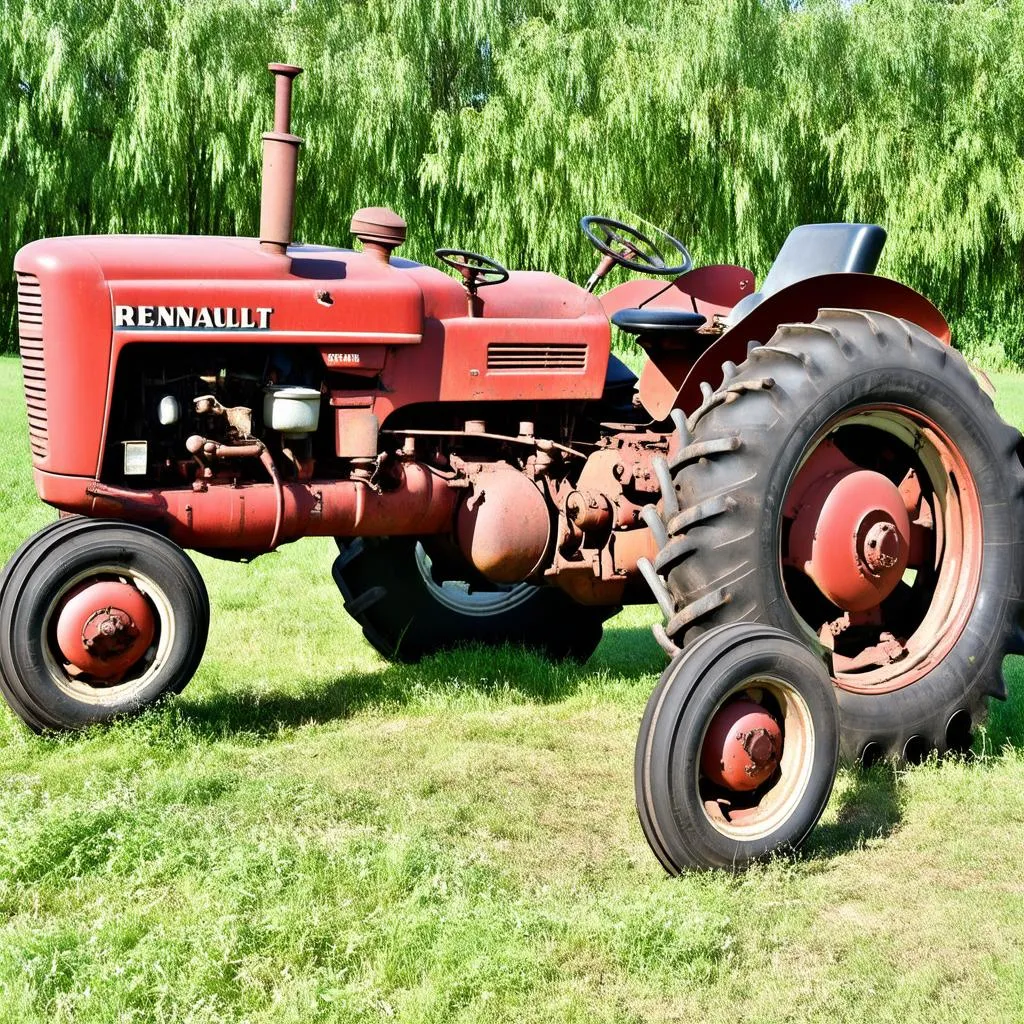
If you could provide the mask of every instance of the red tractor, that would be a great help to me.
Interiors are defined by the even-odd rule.
[[[455,275],[396,256],[406,224],[388,209],[359,210],[351,222],[363,251],[291,242],[298,139],[289,130],[293,66],[271,65],[278,86],[274,130],[265,134],[260,238],[120,236],[44,239],[17,254],[20,343],[37,493],[63,517],[23,543],[0,582],[0,687],[14,711],[35,730],[76,729],[136,710],[186,686],[203,654],[210,610],[203,581],[183,548],[243,561],[310,534],[338,538],[334,575],[350,613],[385,656],[408,661],[461,641],[525,644],[557,657],[587,658],[600,640],[603,621],[626,603],[657,601],[667,621],[655,633],[673,661],[652,698],[637,750],[638,801],[646,835],[667,868],[742,862],[803,839],[828,800],[838,749],[861,761],[965,748],[990,696],[1005,697],[1000,661],[1016,641],[1024,549],[1024,485],[1017,432],[1003,423],[950,342],[948,325],[930,302],[902,284],[873,275],[886,235],[875,225],[808,225],[794,229],[759,291],[749,270],[734,266],[695,267],[680,241],[594,216],[581,223],[601,262],[584,287],[547,273],[510,271],[486,256],[450,248],[436,254]],[[611,325],[632,336],[648,357],[638,380],[611,352]],[[594,292],[615,265],[653,277]]]

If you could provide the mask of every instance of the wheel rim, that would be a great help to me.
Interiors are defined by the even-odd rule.
[[[787,491],[780,534],[781,570],[787,598],[803,630],[833,651],[833,679],[840,688],[857,693],[884,693],[913,684],[938,664],[956,644],[973,610],[980,583],[983,544],[980,501],[975,482],[959,449],[933,420],[917,411],[898,405],[875,405],[852,409],[831,420],[807,448]]]
[[[416,543],[415,559],[418,570],[432,596],[437,602],[462,615],[488,617],[509,611],[523,604],[536,590],[531,584],[523,583],[510,585],[492,584],[493,590],[472,589],[465,581],[449,580],[439,582],[434,578],[432,562],[422,544]]]
[[[147,575],[123,566],[101,565],[84,570],[65,581],[51,599],[42,626],[42,648],[45,665],[52,680],[59,689],[74,700],[98,704],[129,698],[145,690],[164,667],[174,640],[175,622],[172,606],[164,591]],[[114,656],[117,671],[108,672],[101,668],[95,673],[83,668],[89,662],[73,650],[69,659],[68,650],[74,630],[81,622],[83,635],[96,636],[96,624],[120,618],[118,604],[129,604],[131,591],[136,595],[136,603],[128,609],[133,620],[145,609],[151,617],[151,628],[147,631],[143,622],[134,623],[140,630],[140,637],[123,655],[119,664]],[[94,615],[80,613],[83,605],[95,604]],[[111,596],[119,594],[129,598],[119,602]]]
[[[760,674],[737,685],[717,705],[702,734],[696,766],[696,786],[706,818],[719,833],[739,841],[752,842],[769,836],[788,820],[800,804],[811,781],[814,755],[814,729],[809,707],[799,692],[784,679]],[[758,748],[749,739],[771,720],[781,741],[768,758],[756,756]],[[741,746],[755,770],[747,773],[735,759],[729,772],[729,757]],[[737,787],[735,770],[752,777]]]

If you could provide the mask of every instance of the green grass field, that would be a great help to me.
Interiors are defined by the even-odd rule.
[[[802,855],[734,876],[721,873],[666,879],[644,843],[633,809],[632,758],[637,722],[664,662],[649,632],[652,609],[629,610],[611,622],[598,653],[586,667],[554,666],[514,651],[467,651],[403,670],[380,661],[345,615],[330,578],[331,542],[305,541],[243,567],[198,558],[214,603],[207,659],[184,695],[134,721],[73,738],[40,739],[0,711],[0,1020],[14,1022],[617,1021],[1019,1021],[1024,1019],[1024,753],[1024,674],[1011,672],[1012,701],[995,707],[972,760],[841,772],[830,808]],[[17,361],[0,360],[0,427],[3,433],[0,546],[4,555],[53,516],[33,496]],[[1007,414],[1024,423],[1024,380],[998,379]]]

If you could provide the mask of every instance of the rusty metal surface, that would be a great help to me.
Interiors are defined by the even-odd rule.
[[[275,101],[274,130],[263,134],[263,169],[260,223],[260,248],[267,253],[283,255],[291,243],[298,156],[298,151],[303,141],[300,137],[293,135],[290,127],[292,86],[294,78],[303,71],[300,67],[272,62],[267,68],[275,75]]]
[[[46,312],[46,332],[34,351],[46,366],[46,399],[49,412],[47,453],[34,453],[34,466],[62,475],[94,476],[99,472],[110,411],[105,398],[113,388],[120,358],[128,346],[153,342],[157,335],[143,326],[112,323],[116,308],[270,309],[265,328],[223,328],[210,335],[184,327],[163,327],[157,339],[166,344],[212,341],[227,346],[311,345],[319,348],[326,369],[369,378],[359,397],[384,424],[390,414],[409,405],[442,401],[590,400],[602,395],[609,354],[610,327],[597,299],[570,282],[540,272],[513,272],[508,283],[488,289],[483,318],[466,318],[462,285],[434,267],[389,267],[361,252],[292,246],[289,260],[267,260],[255,239],[92,236],[38,241],[19,251],[18,273],[35,275]],[[530,372],[512,372],[490,352],[494,342],[513,343]],[[554,346],[582,346],[584,355],[565,367]],[[317,300],[324,289],[333,296],[331,305]]]
[[[959,639],[977,600],[983,539],[980,501],[971,471],[959,449],[933,421],[917,410],[891,405],[853,407],[825,426],[822,441],[809,455],[784,500],[784,514],[791,522],[781,551],[782,563],[804,572],[841,613],[822,621],[823,609],[786,584],[796,611],[831,651],[835,685],[855,693],[887,693],[921,680],[946,656]],[[850,419],[860,431],[876,426],[870,442],[862,440],[856,456],[871,465],[867,469],[839,451],[830,439]],[[901,610],[915,586],[924,602],[909,620]],[[879,461],[887,467],[887,476],[869,468]],[[931,467],[925,479],[919,472],[921,466]]]
[[[845,611],[858,612],[877,606],[892,593],[901,580],[908,563],[910,548],[910,519],[898,488],[879,472],[857,468],[830,443],[820,445],[801,470],[787,499],[787,512],[793,517],[786,560],[810,577],[830,601]]]
[[[708,727],[701,750],[700,764],[702,772],[713,784],[735,792],[751,792],[768,780],[777,770],[783,751],[783,733],[778,721],[761,705],[746,699],[737,699],[726,704],[718,710]]]
[[[642,559],[654,559],[663,541],[664,526],[659,525],[660,534],[656,536],[644,514],[652,510],[659,497],[659,484],[652,465],[653,456],[667,453],[669,442],[666,434],[641,432],[609,436],[604,447],[589,455],[574,487],[569,483],[562,484],[554,500],[559,510],[554,554],[544,576],[583,604],[649,603],[650,594],[638,568]]]
[[[730,360],[738,364],[744,362],[749,341],[768,342],[780,323],[813,322],[820,310],[828,308],[878,311],[909,320],[925,329],[947,345],[951,338],[948,323],[934,305],[918,292],[898,282],[876,275],[849,273],[823,275],[799,281],[770,296],[736,324],[725,332],[697,358],[670,405],[691,412],[699,406],[701,399],[700,385],[705,381],[716,387],[721,380],[723,363]]]
[[[153,609],[146,597],[134,586],[117,579],[88,579],[75,587],[63,600],[56,613],[56,639],[60,652],[73,669],[109,683],[116,682],[140,659],[152,642],[157,628]]]
[[[67,511],[92,516],[163,525],[171,538],[184,547],[255,552],[270,550],[278,509],[278,491],[272,483],[254,483],[236,487],[219,485],[198,492],[188,488],[141,491],[111,486],[88,479],[35,472],[36,487],[44,501]],[[449,531],[459,492],[427,467],[414,462],[399,468],[388,492],[376,491],[363,482],[346,480],[313,480],[307,483],[287,482],[279,488],[282,504],[280,542],[304,536],[355,536],[424,535]]]
[[[599,492],[573,490],[566,498],[564,504],[564,512],[567,519],[577,529],[588,535],[606,535],[611,528],[613,513],[611,504],[607,496]]]
[[[370,207],[358,210],[351,219],[350,230],[361,242],[365,252],[382,263],[387,264],[393,251],[405,241],[407,233],[406,221],[387,207]]]
[[[525,475],[509,465],[499,463],[472,477],[471,489],[459,507],[455,523],[455,534],[460,549],[469,562],[488,579],[498,583],[517,583],[528,578],[539,569],[549,546],[553,514],[538,486]]]
[[[728,312],[742,299],[754,291],[755,278],[751,271],[739,266],[723,264],[695,268],[667,283],[663,280],[637,279],[628,280],[603,293],[599,299],[609,318],[620,309],[633,307],[685,309],[703,314],[711,321],[716,313]]]
[[[373,458],[377,455],[379,440],[379,423],[375,414],[366,409],[338,409],[336,417],[336,452],[339,457],[348,458]]]

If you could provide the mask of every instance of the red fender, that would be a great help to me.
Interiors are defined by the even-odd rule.
[[[609,318],[620,309],[636,307],[692,309],[711,318],[714,314],[727,312],[743,298],[754,291],[754,275],[747,268],[731,265],[710,265],[694,269],[666,283],[665,279],[630,279],[599,296],[602,307]]]
[[[890,279],[869,274],[835,273],[805,279],[788,286],[766,299],[746,316],[720,336],[694,360],[678,390],[672,395],[666,387],[642,396],[643,404],[655,421],[665,420],[675,406],[687,411],[695,410],[701,402],[700,384],[705,381],[717,387],[721,380],[721,366],[728,359],[738,364],[746,360],[747,346],[751,340],[767,342],[781,323],[812,322],[822,308],[843,308],[882,312],[915,323],[948,345],[951,339],[949,325],[937,308],[926,298],[906,285]]]

